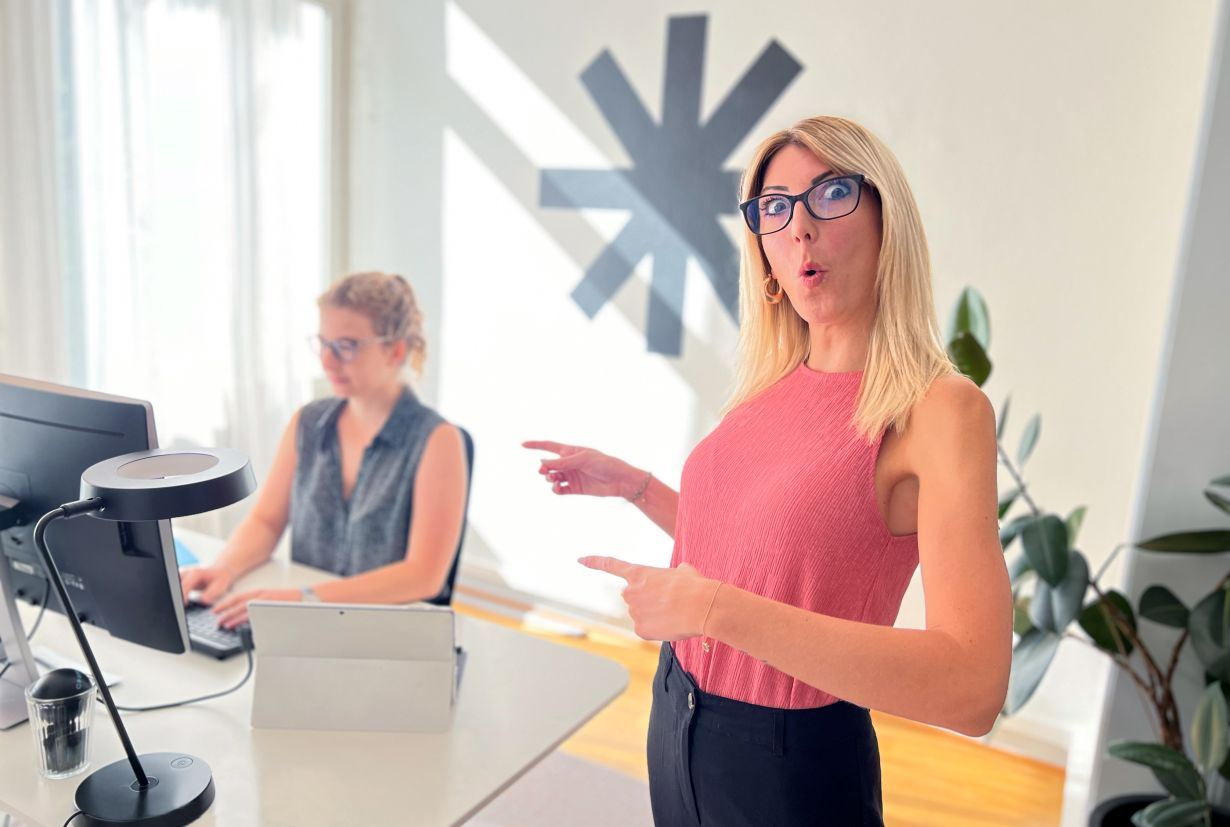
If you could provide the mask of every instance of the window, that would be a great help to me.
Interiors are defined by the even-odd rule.
[[[328,6],[295,0],[254,0],[240,4],[218,0],[61,0],[56,16],[61,201],[65,224],[62,247],[71,383],[153,401],[162,444],[225,444],[248,452],[260,475],[292,411],[309,398],[318,366],[302,341],[316,327],[314,298],[328,280],[330,256],[331,15]]]

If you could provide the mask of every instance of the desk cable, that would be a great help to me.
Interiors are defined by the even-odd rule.
[[[191,704],[224,696],[240,689],[250,678],[254,670],[254,661],[250,626],[242,626],[237,630],[247,659],[247,668],[244,675],[234,686],[221,691],[179,701],[145,706],[126,706],[117,704],[117,709],[128,712],[140,712],[157,710]],[[27,637],[28,642],[37,631],[46,609],[49,583],[45,585],[43,601],[35,621]],[[0,678],[4,675],[12,665],[12,661],[6,661],[0,668]]]
[[[118,710],[126,712],[142,712],[158,710],[186,705],[225,696],[238,690],[248,681],[253,673],[254,665],[253,646],[250,627],[245,625],[237,628],[247,661],[247,668],[245,674],[234,686],[221,691],[179,701],[143,706],[128,706],[116,704]]]

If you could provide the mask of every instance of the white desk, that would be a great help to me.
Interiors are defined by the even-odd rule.
[[[468,654],[451,731],[438,734],[414,734],[255,730],[249,726],[252,682],[230,696],[189,706],[147,713],[123,713],[136,752],[181,751],[204,758],[212,768],[217,792],[214,804],[199,825],[454,825],[466,820],[622,692],[627,684],[627,671],[615,662],[458,614],[457,638]],[[232,686],[247,667],[242,655],[221,663],[200,654],[170,655],[112,639],[106,632],[85,627],[102,668],[124,676],[113,692],[118,704],[139,705],[176,700]],[[25,724],[0,733],[0,810],[31,824],[59,827],[74,810],[73,795],[84,774],[57,782],[39,777],[29,726]],[[275,560],[246,577],[239,587],[300,586],[330,578],[315,570]],[[122,758],[124,753],[101,701],[95,712],[90,771]],[[83,661],[65,619],[49,612],[34,642]],[[177,530],[198,558],[211,560],[219,542]],[[28,630],[35,613],[25,604],[21,614]]]

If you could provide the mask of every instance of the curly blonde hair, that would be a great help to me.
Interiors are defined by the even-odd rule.
[[[376,335],[393,341],[402,340],[407,343],[407,359],[415,375],[420,375],[426,355],[426,342],[423,330],[423,317],[413,290],[408,281],[400,275],[377,272],[359,272],[339,278],[318,298],[317,303],[320,308],[330,307],[354,310],[369,318]]]

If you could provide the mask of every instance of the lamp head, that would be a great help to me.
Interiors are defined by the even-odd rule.
[[[225,448],[196,448],[192,449],[153,449],[130,453],[99,462],[84,471],[81,478],[80,495],[82,500],[97,498],[102,500],[104,506],[91,514],[101,519],[130,522],[161,520],[215,510],[242,500],[256,488],[255,479],[247,457],[238,451]]]

